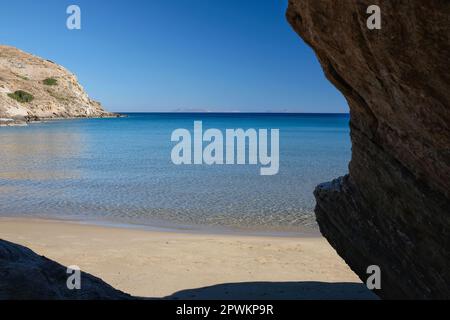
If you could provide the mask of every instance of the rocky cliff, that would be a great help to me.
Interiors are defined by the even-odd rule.
[[[32,55],[12,47],[0,45],[0,113],[1,123],[6,124],[21,121],[48,118],[100,117],[113,116],[113,114],[106,112],[99,103],[90,99],[78,82],[75,76],[64,68],[50,61]]]
[[[450,298],[450,53],[450,0],[411,1],[407,0],[386,1],[374,0],[290,0],[287,15],[288,20],[297,33],[314,49],[327,77],[345,96],[350,106],[351,120],[352,157],[348,175],[317,187],[315,194],[317,200],[316,215],[322,233],[363,281],[367,278],[366,269],[369,265],[378,265],[381,269],[381,290],[377,293],[384,298]],[[382,30],[368,30],[366,23],[368,6],[381,6]]]

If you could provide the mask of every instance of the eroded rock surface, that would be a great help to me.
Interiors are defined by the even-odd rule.
[[[86,273],[82,272],[81,277],[81,290],[68,290],[66,283],[67,279],[70,274],[67,274],[67,268],[57,263],[35,253],[26,247],[2,240],[0,240],[0,300],[39,300],[68,299],[72,300],[113,299],[131,299],[131,296],[115,289],[100,279]]]
[[[0,45],[0,125],[16,124],[22,121],[49,118],[99,117],[115,116],[105,111],[99,103],[89,98],[85,91],[78,82],[76,76],[64,68],[51,61],[40,58],[9,46]],[[10,96],[16,92],[24,92],[32,96],[32,101],[20,101]]]
[[[349,168],[349,175],[319,186],[314,193],[317,199],[316,216],[322,233],[363,281],[367,278],[366,269],[369,265],[379,265],[382,273],[382,289],[377,293],[384,298],[450,298],[450,60],[450,1],[442,0],[415,1],[341,0],[290,0],[287,15],[288,20],[298,34],[314,49],[327,77],[345,96],[350,106],[351,118],[352,159]],[[382,30],[369,30],[366,25],[368,5],[378,4],[381,8]]]

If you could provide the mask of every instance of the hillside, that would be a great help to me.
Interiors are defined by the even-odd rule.
[[[56,63],[38,57],[9,46],[0,45],[0,124],[24,123],[33,120],[57,118],[102,117],[114,116],[114,114],[105,111],[99,102],[90,99],[78,81],[75,75]]]

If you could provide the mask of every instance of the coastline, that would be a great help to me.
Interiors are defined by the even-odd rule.
[[[67,120],[91,119],[97,119],[120,118],[126,118],[127,116],[123,114],[119,113],[114,113],[107,112],[103,115],[87,116],[59,117],[32,117],[28,119],[15,118],[11,118],[1,117],[0,120],[0,127],[9,127],[26,126],[30,124],[36,123],[56,121]]]
[[[38,253],[64,265],[78,265],[82,270],[99,277],[114,287],[135,296],[160,298],[170,296],[175,298],[190,293],[185,298],[207,297],[226,298],[226,292],[237,290],[249,298],[272,298],[277,296],[290,299],[301,298],[302,290],[324,298],[356,298],[365,299],[373,297],[363,286],[358,278],[322,237],[286,237],[227,234],[209,234],[168,231],[160,231],[89,224],[75,222],[25,218],[10,218],[0,217],[0,238],[9,241],[26,246]]]
[[[227,236],[277,238],[323,238],[318,227],[302,226],[289,229],[283,228],[270,230],[257,228],[239,228],[227,226],[189,224],[176,223],[176,222],[152,220],[151,222],[137,222],[114,220],[109,220],[104,218],[90,217],[73,217],[69,216],[61,217],[57,217],[41,215],[35,215],[32,217],[12,215],[0,215],[0,221],[5,220],[46,221],[51,222],[93,226],[118,229],[126,229],[166,233],[204,235],[220,235]]]

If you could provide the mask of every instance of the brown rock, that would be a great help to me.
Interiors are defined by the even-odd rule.
[[[31,121],[34,119],[57,118],[100,117],[109,117],[115,115],[105,111],[99,103],[89,98],[85,91],[78,82],[76,76],[61,66],[49,61],[24,52],[13,47],[0,45],[0,118]],[[32,101],[18,101],[10,96],[18,91],[22,91],[32,95]]]
[[[352,160],[349,166],[349,175],[318,187],[315,192],[317,201],[316,214],[321,231],[362,280],[367,279],[366,268],[374,264],[380,266],[382,274],[382,289],[377,293],[384,298],[450,298],[450,72],[450,2],[441,0],[413,1],[346,0],[342,1],[316,0],[289,0],[287,19],[299,35],[314,49],[327,77],[346,97],[350,107],[351,117]],[[371,4],[379,4],[382,14],[382,30],[369,30],[366,25],[367,18],[366,9]]]

